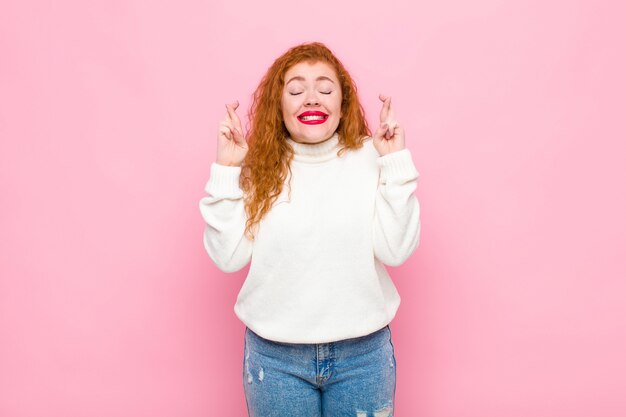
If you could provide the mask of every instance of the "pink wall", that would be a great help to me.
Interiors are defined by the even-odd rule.
[[[273,59],[289,47],[304,41],[321,40],[335,51],[355,77],[372,126],[378,120],[378,92],[391,95],[421,176],[417,192],[422,208],[422,244],[405,265],[390,269],[403,300],[392,326],[398,367],[396,416],[459,417],[609,417],[626,415],[626,224],[624,99],[626,95],[623,8],[618,2],[566,1],[382,2],[285,2],[23,1],[7,1],[0,8],[0,417],[52,416],[243,416],[245,411],[241,374],[244,328],[231,310],[247,270],[230,275],[218,271],[204,251],[198,202],[215,156],[216,131],[227,101],[238,99],[247,111],[252,91]]]

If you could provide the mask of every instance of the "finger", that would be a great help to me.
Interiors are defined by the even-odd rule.
[[[232,116],[231,110],[234,114],[234,111],[238,108],[239,104],[238,100],[234,101],[236,102],[230,103],[226,103],[226,107],[228,111],[229,116],[233,117]],[[235,115],[236,117],[236,114]]]
[[[245,138],[243,134],[237,129],[233,126],[234,122],[233,122],[228,119],[220,122],[220,130],[223,130],[224,132],[228,132],[227,135],[229,139],[233,140],[239,144],[246,143]]]
[[[219,126],[222,127],[232,128],[233,126],[233,125],[232,121],[228,118],[224,120],[222,120],[219,124]]]
[[[400,126],[399,126],[398,122],[394,120],[394,125],[392,130],[391,131],[391,135],[392,137],[400,135],[402,131]]]
[[[221,121],[219,125],[219,132],[225,135],[227,138],[232,139],[232,129],[231,122],[229,121]]]
[[[386,123],[389,127],[386,133],[386,137],[387,139],[391,139],[395,134],[395,130],[397,125],[397,122],[394,120],[390,120]]]
[[[390,105],[391,98],[382,95],[380,96],[381,100],[382,100],[384,96],[383,104],[380,115],[380,120],[381,122],[385,122],[388,118]]]
[[[238,117],[235,111],[238,107],[238,101],[233,102],[235,103],[228,103],[226,104],[227,114],[228,119],[234,122],[238,120]]]
[[[385,138],[385,135],[388,130],[388,125],[385,123],[380,125],[374,134],[374,137],[377,139],[381,140]]]
[[[395,113],[393,108],[391,104],[391,98],[389,98],[388,105],[388,107],[387,118],[395,122]]]
[[[241,124],[240,120],[238,116],[235,111],[238,107],[240,102],[236,101],[234,103],[230,104],[226,104],[227,112],[228,110],[228,115],[230,119],[233,123],[235,128],[236,129],[241,133],[242,133]]]
[[[244,137],[243,134],[236,129],[233,129],[232,132],[234,141],[238,144],[245,144],[246,142]]]
[[[231,129],[227,126],[221,126],[219,130],[219,133],[226,137],[227,139],[232,140],[233,138]]]

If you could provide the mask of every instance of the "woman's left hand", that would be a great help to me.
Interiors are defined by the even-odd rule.
[[[380,94],[379,97],[383,104],[380,114],[380,125],[379,127],[373,136],[374,145],[381,157],[389,153],[401,150],[405,148],[405,137],[404,130],[400,127],[395,119],[395,115],[391,107],[391,98]]]

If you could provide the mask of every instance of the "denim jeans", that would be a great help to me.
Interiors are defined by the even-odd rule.
[[[243,383],[249,417],[393,417],[396,382],[396,362],[390,329],[388,325],[368,335],[328,343],[312,344],[298,344],[278,342],[263,338],[246,327],[244,340]]]

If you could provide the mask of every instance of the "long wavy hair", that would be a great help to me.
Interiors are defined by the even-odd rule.
[[[269,210],[282,191],[285,180],[291,172],[290,166],[294,155],[294,151],[285,138],[290,135],[284,123],[281,102],[284,85],[284,75],[293,66],[301,62],[325,62],[334,69],[341,85],[342,97],[342,115],[337,130],[340,148],[336,155],[340,156],[348,149],[357,149],[362,147],[365,139],[371,135],[362,106],[358,98],[356,85],[343,65],[330,49],[320,42],[311,42],[294,46],[277,58],[267,71],[253,95],[253,100],[248,115],[250,126],[247,136],[248,151],[242,165],[240,180],[240,185],[244,193],[245,210],[247,214],[245,233],[251,240],[255,239],[252,229],[257,225]]]

